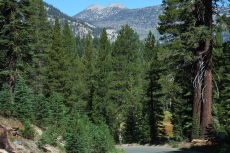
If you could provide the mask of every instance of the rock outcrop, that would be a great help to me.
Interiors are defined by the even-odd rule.
[[[0,149],[4,149],[9,152],[14,152],[14,150],[8,139],[7,134],[9,132],[6,127],[5,127],[1,125],[0,126]]]
[[[18,121],[10,119],[6,119],[6,118],[0,116],[0,153],[40,153],[44,152],[40,150],[36,144],[36,141],[39,139],[33,140],[31,140],[23,138],[20,134],[20,130],[24,130],[22,123],[21,123]],[[36,135],[40,135],[37,133],[36,133]],[[37,132],[36,130],[34,131]]]

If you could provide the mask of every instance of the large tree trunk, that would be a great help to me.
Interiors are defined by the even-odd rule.
[[[194,76],[195,76],[193,84],[194,89],[193,90],[193,117],[192,130],[192,134],[191,139],[196,139],[200,137],[200,126],[201,109],[201,105],[202,99],[201,101],[202,95],[201,96],[202,88],[202,75],[200,70],[202,65],[200,60],[196,61],[196,62],[194,66],[195,68]]]
[[[212,122],[211,118],[212,94],[212,13],[213,15],[212,8],[212,0],[207,0],[199,1],[197,0],[195,5],[195,9],[196,27],[202,26],[204,25],[208,27],[208,32],[209,30],[210,34],[205,40],[200,41],[199,46],[194,53],[194,54],[197,58],[194,69],[194,80],[193,87],[194,85],[193,96],[193,120],[192,139],[200,137],[205,139],[208,135],[208,129],[209,129]],[[204,12],[203,16],[202,12]],[[200,134],[198,133],[201,132]]]
[[[212,35],[212,13],[213,15],[212,8],[212,0],[204,0],[205,10],[205,16],[204,21],[205,19],[205,24],[210,32],[210,38],[206,38],[208,39],[205,41],[204,55],[203,55],[205,67],[204,82],[204,90],[203,95],[204,93],[202,110],[201,127],[201,137],[206,138],[208,137],[209,133],[208,133],[212,123],[212,39],[211,41]]]
[[[204,42],[202,41],[199,42],[199,47],[195,49],[196,50],[192,53],[196,56],[196,60],[194,66],[194,70],[193,93],[193,115],[192,130],[191,139],[196,139],[200,138],[200,131],[201,125],[200,127],[201,121],[201,113],[202,99],[202,95],[203,77],[203,62],[202,53],[204,49]],[[194,15],[196,19],[196,21],[195,26],[198,27],[204,24],[204,21],[200,14],[200,13],[202,10],[202,2],[200,1],[196,1],[194,8]]]

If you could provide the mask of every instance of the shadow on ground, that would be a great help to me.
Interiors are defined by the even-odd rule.
[[[203,145],[205,146],[191,146],[188,150],[187,148],[183,148],[180,150],[187,151],[192,150],[205,153],[230,153],[230,144],[225,143],[223,144],[218,144],[209,146]]]

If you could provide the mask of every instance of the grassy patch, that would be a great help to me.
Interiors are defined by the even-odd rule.
[[[162,121],[163,125],[165,125],[166,134],[171,137],[173,136],[173,125],[171,123],[171,113],[169,111],[165,111],[164,114],[164,120]]]

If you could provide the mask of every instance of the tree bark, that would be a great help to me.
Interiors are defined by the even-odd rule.
[[[196,139],[200,138],[200,131],[201,125],[200,127],[201,121],[201,113],[202,99],[202,95],[203,77],[203,62],[202,53],[204,49],[204,42],[202,41],[199,42],[199,47],[195,49],[195,50],[193,53],[196,57],[197,58],[195,63],[194,66],[194,70],[193,93],[193,117],[192,130],[191,139]],[[200,13],[202,10],[202,2],[200,1],[196,1],[194,8],[194,15],[196,19],[195,27],[198,27],[204,24],[204,22],[203,18]]]
[[[213,16],[212,7],[212,0],[207,0],[199,1],[197,0],[196,3],[194,12],[195,14],[196,22],[195,26],[197,27],[205,25],[207,29],[210,34],[207,36],[206,40],[201,40],[199,44],[199,47],[195,50],[194,54],[197,58],[197,60],[195,64],[194,73],[194,80],[193,87],[194,85],[193,96],[193,120],[192,139],[202,137],[200,138],[206,139],[208,135],[208,131],[212,122],[212,114],[211,116],[212,110],[212,55],[212,14]],[[201,13],[203,12],[204,14]]]
[[[202,94],[201,96],[202,88],[202,77],[200,73],[201,62],[199,59],[195,64],[195,70],[194,74],[195,78],[193,84],[193,116],[192,130],[192,134],[191,139],[195,139],[199,138],[200,134],[200,124],[201,110]]]
[[[203,56],[205,64],[204,83],[204,93],[202,110],[201,127],[201,137],[205,138],[206,140],[209,135],[209,129],[211,128],[212,120],[212,39],[211,41],[212,35],[212,13],[213,15],[212,6],[212,0],[204,0],[205,10],[205,17],[204,15],[205,24],[210,32],[210,38],[206,38],[208,39],[205,41],[204,55]]]
[[[10,93],[13,93],[14,91],[15,83],[15,79],[14,74],[11,73],[15,71],[14,60],[15,59],[14,55],[10,55],[9,60],[9,66],[10,74],[9,79]]]

